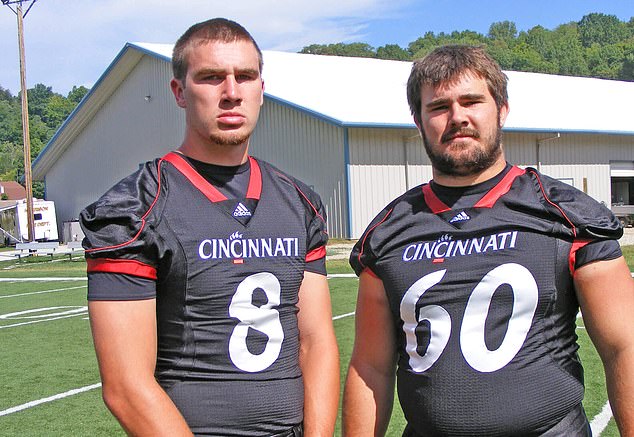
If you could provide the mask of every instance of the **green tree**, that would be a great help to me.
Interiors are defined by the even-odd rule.
[[[76,106],[84,97],[89,91],[89,89],[83,86],[74,86],[68,94],[66,98]]]
[[[579,37],[581,42],[584,47],[590,47],[594,44],[598,44],[602,46],[618,43],[631,35],[626,23],[622,22],[614,15],[608,15],[600,13],[592,13],[582,17],[578,24],[579,30]]]
[[[387,59],[392,60],[407,61],[411,59],[411,56],[409,52],[396,44],[389,44],[377,48],[376,56],[380,59]]]
[[[504,21],[491,24],[488,34],[488,38],[492,40],[501,40],[506,42],[510,44],[514,41],[517,35],[517,29],[515,23],[511,21]]]
[[[365,43],[337,43],[335,44],[331,44],[325,45],[315,44],[304,47],[300,52],[301,53],[308,54],[342,56],[359,57],[365,57],[372,58],[377,56],[372,46]]]

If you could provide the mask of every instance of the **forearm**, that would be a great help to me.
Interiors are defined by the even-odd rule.
[[[303,345],[300,351],[300,365],[302,370],[304,386],[304,433],[305,437],[322,436],[333,436],[334,429],[337,413],[340,387],[339,382],[339,359],[337,346],[334,336],[309,345]]]
[[[382,436],[386,433],[390,418],[393,404],[395,374],[391,373],[382,373],[352,362],[349,369],[344,391],[343,408],[343,433],[345,437],[366,436]]]
[[[630,437],[634,436],[634,350],[619,352],[610,360],[605,363],[606,377],[608,395],[613,414],[622,437]]]
[[[131,381],[129,385],[118,382],[110,383],[105,382],[103,386],[103,393],[104,401],[112,413],[117,419],[128,435],[137,436],[191,436],[192,434],[184,419],[172,401],[154,379],[146,381]]]

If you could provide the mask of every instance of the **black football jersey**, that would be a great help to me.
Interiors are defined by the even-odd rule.
[[[457,200],[452,208],[442,201],[429,184],[414,188],[392,202],[374,219],[353,250],[350,261],[358,275],[365,270],[381,279],[384,285],[395,327],[398,356],[397,384],[399,397],[412,436],[491,436],[540,435],[552,428],[580,406],[584,391],[582,369],[578,356],[575,330],[578,305],[572,279],[573,269],[590,261],[620,257],[618,242],[622,229],[609,210],[578,190],[529,169],[508,166],[498,177],[465,191],[474,200],[467,205]]]
[[[180,154],[171,153],[158,160],[146,163],[135,173],[119,183],[81,213],[89,276],[104,273],[117,273],[156,281],[155,296],[123,296],[119,290],[89,290],[89,299],[114,299],[157,298],[158,346],[156,377],[182,413],[196,434],[253,436],[270,435],[289,429],[303,420],[303,385],[298,360],[299,346],[297,316],[298,293],[307,261],[324,257],[327,238],[324,210],[319,197],[305,185],[262,161],[250,157],[251,171],[249,184],[245,199],[229,199],[199,175]]]

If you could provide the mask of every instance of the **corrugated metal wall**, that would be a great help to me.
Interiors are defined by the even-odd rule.
[[[425,171],[419,168],[422,164],[422,156],[415,148],[417,131],[413,129],[351,129],[349,131],[351,202],[352,213],[351,218],[351,238],[358,238],[371,220],[387,203],[404,192],[409,184],[410,187],[418,185],[409,179],[418,179],[418,174]],[[409,170],[406,177],[406,161]]]
[[[420,138],[416,130],[384,129],[350,129],[350,163],[352,226],[351,238],[358,238],[371,220],[385,205],[408,189],[430,180],[432,176],[431,167]],[[610,161],[634,161],[634,137],[617,135],[579,134],[562,133],[558,139],[552,133],[526,133],[506,132],[504,136],[505,152],[508,162],[522,166],[539,167],[543,173],[571,184],[596,199],[610,206]],[[538,157],[538,139],[540,143]]]
[[[178,146],[182,140],[184,120],[183,112],[176,107],[169,85],[171,74],[170,64],[144,55],[137,66],[115,91],[92,120],[65,152],[62,159],[57,160],[46,176],[47,198],[55,200],[58,224],[77,218],[80,210],[95,200],[117,181],[126,176],[138,168],[138,164],[157,157]]]
[[[343,129],[272,100],[265,99],[258,124],[250,145],[250,153],[269,162],[312,187],[321,197],[326,209],[330,237],[346,237],[348,233],[347,189],[346,185]]]

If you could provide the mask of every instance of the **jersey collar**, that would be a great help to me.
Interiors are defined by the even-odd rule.
[[[169,152],[161,159],[169,162],[181,173],[204,195],[212,202],[219,202],[227,200],[227,197],[200,175],[180,153],[173,152]],[[259,200],[261,195],[262,187],[262,176],[258,161],[249,155],[250,167],[249,183],[247,189],[246,198],[251,199]]]
[[[519,176],[525,173],[525,170],[514,165],[503,178],[480,199],[473,207],[476,208],[492,208],[499,198],[500,198],[509,191],[514,180]],[[452,209],[439,199],[432,189],[430,184],[425,184],[422,188],[425,202],[434,214],[437,214],[452,210]]]

